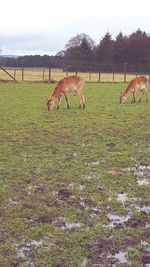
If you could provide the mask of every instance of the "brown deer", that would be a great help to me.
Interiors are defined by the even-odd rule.
[[[139,76],[135,78],[130,81],[127,87],[123,93],[121,93],[120,100],[120,102],[121,104],[125,102],[129,94],[132,92],[133,96],[132,103],[135,103],[136,102],[135,95],[138,90],[140,91],[142,95],[141,96],[139,100],[140,103],[142,99],[145,94],[146,99],[146,103],[148,101],[146,93],[147,93],[147,88],[149,80],[144,76]]]
[[[78,94],[80,99],[80,103],[79,107],[85,108],[85,99],[83,94],[82,91],[83,86],[85,82],[84,79],[76,75],[72,75],[74,76],[69,76],[59,80],[50,98],[47,98],[47,101],[48,111],[53,109],[55,102],[58,101],[57,108],[58,111],[59,107],[59,106],[62,95],[64,95],[66,100],[68,109],[70,108],[69,102],[68,99],[68,93],[72,91],[74,91]]]

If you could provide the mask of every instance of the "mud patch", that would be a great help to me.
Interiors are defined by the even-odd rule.
[[[39,216],[37,220],[39,223],[43,223],[50,224],[53,222],[52,216],[46,214],[46,215]]]
[[[58,192],[58,198],[62,200],[67,200],[71,198],[72,196],[72,192],[67,189],[60,189]]]
[[[93,244],[89,245],[89,250],[88,261],[93,264],[92,266],[110,267],[114,266],[114,267],[119,265],[117,264],[127,263],[128,261],[126,249],[127,245],[126,244],[124,245],[118,244],[117,240],[114,240],[116,239],[112,237],[106,238],[102,237],[98,237],[96,241]],[[120,250],[118,250],[118,247],[120,247]]]
[[[150,265],[150,243],[146,241],[143,241],[142,239],[141,243],[142,251],[143,256],[142,254],[142,263],[145,264],[146,267],[149,267]]]
[[[150,252],[149,251],[149,243],[145,241],[141,241],[141,237],[139,236],[134,238],[132,237],[127,236],[122,240],[118,241],[118,239],[117,238],[113,236],[109,236],[108,238],[101,236],[97,236],[96,240],[88,246],[88,249],[89,253],[87,257],[89,266],[113,267],[122,266],[132,266],[138,266],[149,267]],[[137,252],[137,256],[135,258],[134,252],[136,251]],[[131,251],[133,251],[133,258],[131,252]],[[139,265],[135,264],[138,262]]]
[[[108,214],[107,217],[109,222],[108,227],[112,228],[117,227],[124,227],[125,223],[126,222],[131,218],[130,215],[126,215],[122,216],[112,214]]]
[[[124,224],[125,227],[134,227],[132,228],[141,227],[145,227],[146,223],[146,218],[129,218],[128,221],[127,220]]]
[[[106,143],[107,148],[111,151],[115,150],[116,146],[116,144],[112,143],[108,143],[107,145]]]
[[[43,241],[41,240],[37,241],[35,240],[30,241],[32,242],[26,243],[26,244],[19,247],[16,253],[17,255],[18,260],[20,259],[24,262],[26,266],[30,266],[33,267],[35,266],[31,257],[30,258],[30,253],[32,249],[35,249],[42,246],[43,245]]]

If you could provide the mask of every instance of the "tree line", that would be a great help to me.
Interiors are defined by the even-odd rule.
[[[139,29],[129,35],[124,35],[121,31],[114,39],[109,32],[106,32],[100,40],[99,44],[97,46],[92,38],[88,35],[84,33],[82,34],[78,34],[70,39],[66,45],[64,50],[59,52],[54,56],[50,56],[46,55],[42,56],[38,55],[22,56],[16,57],[18,58],[2,57],[0,59],[0,65],[8,67],[45,67],[62,68],[66,71],[123,71],[126,63],[128,71],[139,72],[143,72],[150,73],[150,34],[145,32]]]

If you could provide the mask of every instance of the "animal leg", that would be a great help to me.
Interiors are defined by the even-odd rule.
[[[139,100],[139,104],[141,102],[145,93],[142,89],[141,94],[141,96]]]
[[[59,108],[59,107],[61,99],[62,96],[58,97],[57,111]]]
[[[81,90],[80,88],[80,90],[76,90],[77,94],[78,94],[80,99],[80,103],[79,108],[82,108],[80,107],[85,108],[85,99],[83,94]]]
[[[67,94],[64,94],[67,104],[67,108],[69,109],[70,108],[68,98]]]
[[[136,102],[135,97],[135,91],[133,91],[133,96],[132,103],[135,103]]]
[[[141,92],[142,94],[139,100],[140,103],[142,99],[143,99],[143,98],[145,94],[145,101],[148,102],[147,93],[146,91],[143,91]]]
[[[81,91],[81,98],[83,110],[85,107],[85,99],[83,93]]]

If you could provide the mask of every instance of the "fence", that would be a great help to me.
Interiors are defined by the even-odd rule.
[[[0,69],[0,80],[10,80],[23,81],[40,82],[44,82],[57,81],[62,78],[71,75],[77,74],[84,78],[87,82],[127,82],[135,76],[143,74],[149,76],[149,80],[150,78],[150,74],[148,73],[131,73],[133,72],[128,73],[125,68],[123,72],[102,72],[98,71],[80,72],[73,72],[63,71],[62,69],[50,68],[30,68],[24,67],[20,68],[10,67],[5,68],[7,67]],[[9,78],[12,76],[13,79]],[[8,73],[10,74],[8,77]]]

